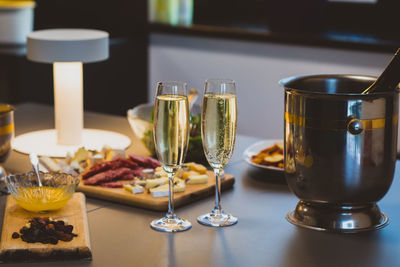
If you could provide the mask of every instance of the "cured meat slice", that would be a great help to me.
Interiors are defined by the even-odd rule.
[[[137,155],[134,155],[130,154],[129,157],[129,159],[141,166],[145,168],[152,168],[154,169],[160,166],[161,166],[160,162],[157,160],[153,158],[149,157],[145,157]]]
[[[101,162],[103,163],[98,163],[93,166],[87,171],[82,174],[82,178],[85,179],[98,173],[102,172],[111,168],[112,163],[108,162]]]
[[[130,173],[131,173],[135,176],[137,176],[142,177],[143,175],[143,169],[145,168],[140,167],[138,168],[133,170],[133,168]]]
[[[119,167],[125,167],[133,169],[136,169],[140,166],[137,163],[130,160],[128,160],[120,157],[118,158],[117,158],[113,161],[117,161],[119,163]]]
[[[128,174],[131,173],[131,169],[127,168],[118,168],[120,169],[113,170],[109,170],[96,174],[88,179],[84,180],[84,184],[87,185],[97,185],[103,183],[109,182]]]
[[[121,180],[133,180],[137,177],[142,177],[143,175],[143,168],[140,167],[140,168],[133,170],[131,168],[130,172],[125,174],[120,177]]]
[[[128,174],[126,174],[119,178],[119,180],[134,180],[136,176],[130,173]]]
[[[102,183],[98,186],[104,187],[113,188],[121,188],[125,185],[123,183],[119,181],[117,181],[113,182]]]
[[[147,157],[146,161],[147,161],[150,166],[148,167],[152,167],[154,169],[161,166],[160,162],[158,160],[151,157]]]
[[[108,170],[114,170],[119,168],[124,167],[132,169],[136,169],[138,168],[138,164],[137,163],[130,160],[124,159],[120,157],[114,160],[106,162],[99,163],[94,165],[90,170],[82,174],[82,178],[85,179]]]
[[[139,156],[140,155],[135,155],[129,154],[131,155],[128,155],[130,160],[131,160],[141,166],[145,166],[146,164],[145,157]]]

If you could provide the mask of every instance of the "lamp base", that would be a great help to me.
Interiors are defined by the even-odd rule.
[[[28,154],[35,153],[42,156],[55,157],[66,157],[67,153],[73,153],[80,147],[84,147],[89,150],[97,150],[99,151],[106,145],[114,149],[125,149],[129,147],[131,143],[130,138],[122,134],[114,132],[94,129],[84,129],[82,133],[82,143],[78,145],[61,145],[57,144],[57,134],[55,129],[44,130],[31,132],[17,136],[12,142],[12,148],[21,153]]]

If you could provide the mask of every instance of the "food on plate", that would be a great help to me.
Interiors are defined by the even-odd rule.
[[[199,164],[192,162],[188,162],[190,163],[185,163],[184,166],[189,168],[190,170],[195,171],[201,174],[205,174],[207,170],[206,167],[200,164]]]
[[[99,184],[99,186],[109,188],[121,188],[125,185],[121,182],[119,181],[113,181],[111,182],[107,182]]]
[[[252,162],[258,164],[268,166],[272,166],[280,168],[284,168],[284,161],[283,151],[284,147],[282,142],[276,142],[274,145],[264,149],[257,154],[252,156],[251,159]]]
[[[168,177],[161,177],[159,178],[151,179],[147,179],[143,181],[139,180],[137,184],[139,184],[139,185],[144,182],[144,185],[146,189],[150,189],[164,184],[168,183]]]
[[[207,183],[208,181],[208,176],[207,174],[204,174],[200,175],[190,175],[188,178],[186,183],[189,184],[200,184]]]
[[[154,169],[161,166],[160,162],[157,160],[151,157],[145,157],[137,155],[134,155],[130,154],[128,156],[131,161],[135,162],[139,165],[145,168],[150,168]]]
[[[104,162],[110,161],[119,156],[119,157],[124,158],[125,156],[125,150],[120,150],[112,149],[109,147],[105,146],[101,151],[87,150],[81,147],[73,154],[68,154],[65,159],[54,159],[44,156],[39,158],[40,165],[40,169],[44,171],[61,172],[67,173],[76,176],[90,168],[96,164]]]
[[[19,231],[12,234],[12,238],[15,239],[21,238],[24,241],[28,243],[34,243],[39,242],[45,244],[52,244],[56,245],[60,241],[68,242],[79,235],[72,232],[74,227],[63,220],[54,220],[48,217],[40,218],[42,217],[35,217],[22,227]]]
[[[116,156],[113,160],[100,162],[94,164],[79,176],[83,179],[83,184],[87,186],[97,186],[111,188],[123,188],[128,192],[134,194],[149,193],[154,197],[161,197],[168,196],[168,175],[161,166],[160,162],[154,158],[135,155],[127,155],[126,157]],[[208,176],[206,167],[198,163],[190,162],[183,164],[182,168],[177,172],[174,178],[174,192],[184,192],[186,187],[186,183],[192,185],[208,183]]]
[[[189,170],[190,171],[183,172],[182,177],[182,179],[187,180],[190,176],[194,176],[199,174],[199,173],[195,171]]]
[[[144,190],[143,186],[136,184],[130,185],[132,184],[127,184],[125,185],[124,186],[125,190],[134,194],[139,194],[144,192]]]
[[[138,164],[132,161],[120,157],[116,158],[116,159],[109,161],[98,163],[94,165],[88,170],[82,174],[83,179],[84,179],[106,171],[119,169],[120,168],[124,168],[131,169],[140,171],[144,168],[138,168],[139,166]]]
[[[81,176],[85,185],[98,185],[103,187],[118,188],[123,188],[125,184],[120,181],[129,181],[133,180],[137,177],[143,177],[143,169],[153,169],[159,167],[160,163],[156,160],[152,158],[148,157],[144,157],[136,155],[130,155],[126,158],[119,157],[119,156],[112,160],[95,164],[89,169],[85,172],[81,174]]]
[[[143,193],[148,192],[154,197],[168,197],[169,182],[167,174],[162,167],[156,167],[152,173],[147,169],[143,170],[144,175],[135,177],[134,181],[127,183],[123,186],[125,190],[131,193],[135,194],[139,194]],[[177,173],[174,178],[174,193],[184,192],[186,188],[186,184],[192,185],[203,184],[207,184],[209,179],[206,173],[206,169],[203,165],[191,162],[189,163],[185,163],[181,169]]]
[[[152,188],[149,190],[153,197],[167,197],[169,193],[169,184],[164,184],[157,187]],[[184,192],[186,187],[185,181],[182,181],[184,180],[177,178],[179,179],[174,179],[174,193]]]
[[[113,169],[105,170],[102,172],[97,173],[91,176],[86,176],[82,175],[83,179],[85,179],[84,182],[85,185],[99,185],[117,180],[133,180],[136,176],[141,174],[141,170],[139,169],[132,169],[125,167],[120,167],[117,169]]]
[[[50,158],[48,157],[40,157],[40,164],[48,170],[54,172],[60,172],[62,169],[60,165],[56,162]]]

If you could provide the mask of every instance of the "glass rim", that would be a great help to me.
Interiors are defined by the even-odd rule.
[[[205,80],[205,83],[213,83],[230,84],[235,84],[235,81],[233,79],[221,78],[210,78]]]
[[[168,80],[166,81],[159,81],[158,80],[157,85],[180,85],[187,86],[187,83],[182,81]]]

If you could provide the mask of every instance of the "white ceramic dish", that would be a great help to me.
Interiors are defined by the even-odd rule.
[[[268,147],[272,146],[277,142],[283,142],[283,140],[277,139],[266,139],[268,140],[263,140],[253,144],[246,149],[243,154],[243,156],[246,162],[251,165],[259,168],[283,172],[285,170],[282,168],[280,168],[272,166],[267,166],[259,164],[257,164],[251,161],[252,156],[257,154],[262,150]]]

